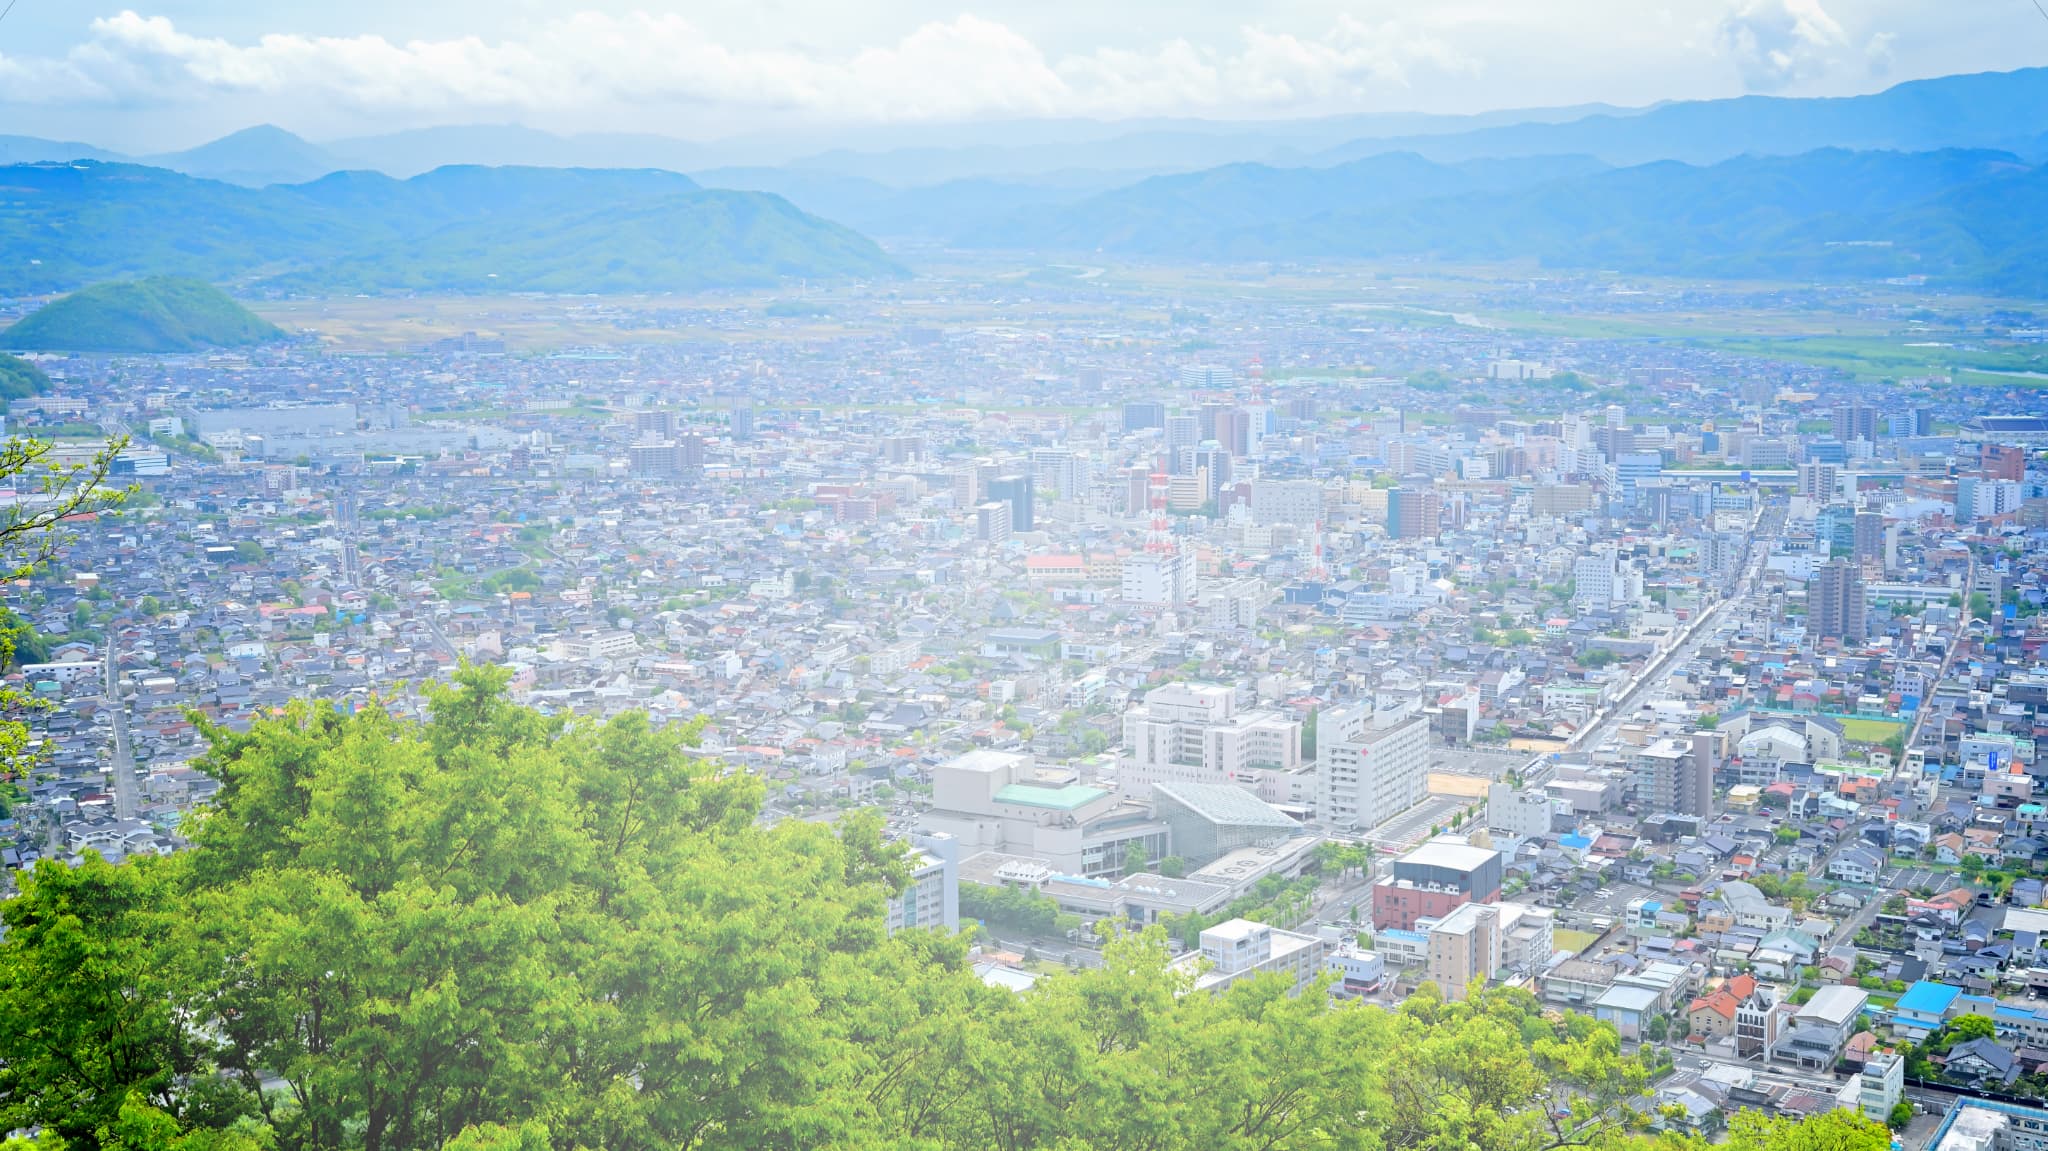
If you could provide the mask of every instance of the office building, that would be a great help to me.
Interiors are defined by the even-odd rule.
[[[1505,782],[1497,781],[1489,785],[1487,827],[1493,831],[1519,839],[1534,839],[1552,834],[1560,804],[1546,792],[1540,790],[1522,791]]]
[[[1153,688],[1142,703],[1126,710],[1123,721],[1123,751],[1118,764],[1118,783],[1125,796],[1149,801],[1155,783],[1252,783],[1258,770],[1294,771],[1300,766],[1301,723],[1280,713],[1262,710],[1238,711],[1235,689],[1219,685],[1179,683]]]
[[[1151,429],[1161,429],[1165,428],[1166,410],[1164,403],[1156,401],[1134,401],[1123,404],[1121,426],[1123,432],[1128,433]]]
[[[738,441],[750,440],[755,436],[756,412],[752,403],[743,402],[734,406],[729,415],[729,431],[732,438]]]
[[[1035,482],[1029,475],[1007,475],[990,480],[987,485],[988,500],[1008,503],[1010,511],[1010,531],[1017,533],[1034,531],[1035,525]]]
[[[1394,861],[1390,873],[1373,886],[1372,921],[1376,929],[1415,930],[1420,919],[1440,919],[1465,903],[1498,903],[1504,870],[1500,851],[1441,838],[1430,841]]]
[[[1823,566],[1808,586],[1807,612],[1809,632],[1814,640],[1835,639],[1850,643],[1860,643],[1867,638],[1867,603],[1865,586],[1860,570],[1852,563],[1836,559]]]
[[[1420,713],[1376,726],[1373,704],[1368,700],[1326,713],[1318,718],[1318,820],[1333,827],[1370,829],[1417,805],[1427,794],[1429,723]]]

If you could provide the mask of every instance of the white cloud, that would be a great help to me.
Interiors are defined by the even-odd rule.
[[[1815,0],[1739,0],[1723,19],[1719,30],[1722,47],[1734,59],[1747,87],[1756,91],[1775,91],[1821,77],[1833,69],[1848,38],[1841,25]]]
[[[788,50],[739,48],[718,42],[682,16],[641,11],[615,15],[587,10],[555,20],[524,39],[389,40],[381,36],[321,37],[279,32],[241,43],[182,32],[168,19],[127,11],[93,21],[89,39],[60,58],[0,58],[0,102],[162,104],[238,95],[348,106],[371,112],[427,113],[665,107],[722,107],[794,113],[822,120],[879,121],[951,120],[985,116],[1122,116],[1229,111],[1314,111],[1353,105],[1373,90],[1399,88],[1415,69],[1456,76],[1476,73],[1480,65],[1436,38],[1392,21],[1372,24],[1341,14],[1327,36],[1306,38],[1257,26],[1242,27],[1232,48],[1215,51],[1176,38],[1143,50],[1104,49],[1053,58],[1006,24],[970,15],[922,24],[894,43],[832,57]]]

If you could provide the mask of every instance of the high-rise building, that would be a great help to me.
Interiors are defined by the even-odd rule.
[[[1198,419],[1194,414],[1170,414],[1165,417],[1165,448],[1169,463],[1169,469],[1177,474],[1179,452],[1181,448],[1193,446],[1200,442]]]
[[[734,406],[730,413],[729,422],[729,431],[734,440],[748,440],[754,438],[756,413],[752,402],[742,402]]]
[[[1131,401],[1123,404],[1121,426],[1123,432],[1128,433],[1157,428],[1165,428],[1166,408],[1161,401]]]
[[[1860,564],[1882,561],[1884,549],[1884,520],[1881,512],[1867,509],[1857,511],[1854,517],[1852,551],[1853,559]]]
[[[1850,642],[1861,642],[1867,638],[1867,606],[1866,591],[1860,570],[1851,562],[1836,560],[1823,566],[1809,585],[1807,611],[1809,631],[1815,640],[1832,638]]]
[[[1193,453],[1192,467],[1185,469],[1183,474],[1199,474],[1205,476],[1203,496],[1204,502],[1214,501],[1221,489],[1232,481],[1232,454],[1214,443],[1205,443],[1189,450]]]
[[[1012,532],[1010,503],[999,500],[991,500],[976,507],[976,531],[978,540],[994,543],[1000,543],[1010,539]]]
[[[1317,761],[1318,819],[1328,826],[1372,829],[1414,806],[1426,797],[1429,723],[1420,713],[1379,726],[1374,723],[1374,705],[1368,700],[1326,713],[1318,718]]]
[[[1027,475],[1007,475],[988,481],[987,492],[990,499],[1008,503],[1010,507],[1010,527],[1013,532],[1029,532],[1035,530],[1035,485],[1032,477]]]
[[[1123,752],[1118,765],[1118,788],[1132,799],[1149,800],[1153,784],[1175,782],[1224,784],[1250,782],[1256,769],[1291,771],[1300,766],[1301,722],[1271,710],[1237,711],[1234,688],[1216,685],[1176,683],[1152,689],[1142,703],[1126,710],[1123,723]]]
[[[1436,984],[1447,1000],[1462,1001],[1493,979],[1497,972],[1509,970],[1532,974],[1550,959],[1554,945],[1554,913],[1548,909],[1512,903],[1468,903],[1458,907],[1431,926],[1427,934],[1426,977]]]
[[[1836,464],[1824,462],[1805,462],[1798,465],[1798,495],[1825,503],[1835,498],[1839,480],[1839,469]]]
[[[1643,815],[1670,813],[1707,817],[1712,815],[1712,779],[1715,760],[1711,743],[1697,743],[1689,737],[1664,737],[1634,751],[1633,773],[1637,802]]]
[[[1396,539],[1434,539],[1441,534],[1442,503],[1440,494],[1432,488],[1402,485],[1388,491],[1388,535]]]
[[[1852,400],[1837,407],[1832,414],[1831,424],[1833,437],[1844,443],[1859,440],[1874,442],[1877,438],[1880,415],[1879,409],[1860,400]]]
[[[1074,499],[1087,489],[1087,462],[1074,452],[1064,448],[1034,448],[1030,454],[1031,475],[1038,488],[1052,491],[1067,499]]]
[[[672,440],[676,430],[675,413],[667,408],[634,412],[633,417],[635,434],[644,442],[662,442]]]

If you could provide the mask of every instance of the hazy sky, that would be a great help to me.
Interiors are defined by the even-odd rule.
[[[1625,104],[1759,92],[1843,94],[1876,90],[1902,79],[2048,63],[2048,23],[2030,0],[1276,0],[1253,4],[1192,0],[954,0],[707,0],[697,3],[499,0],[166,0],[133,10],[97,7],[94,0],[20,0],[0,29],[0,132],[79,138],[135,151],[182,147],[248,124],[270,121],[317,139],[437,123],[518,122],[559,130],[621,129],[706,139],[791,122],[919,123],[1027,117],[1292,117],[1344,112],[1480,110],[1602,101]]]

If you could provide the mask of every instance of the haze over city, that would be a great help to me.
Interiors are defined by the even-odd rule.
[[[504,3],[74,6],[19,0],[0,9],[0,1022],[0,1151],[2048,1151],[2048,136],[2048,11],[2033,1],[1761,0],[1069,5]]]

